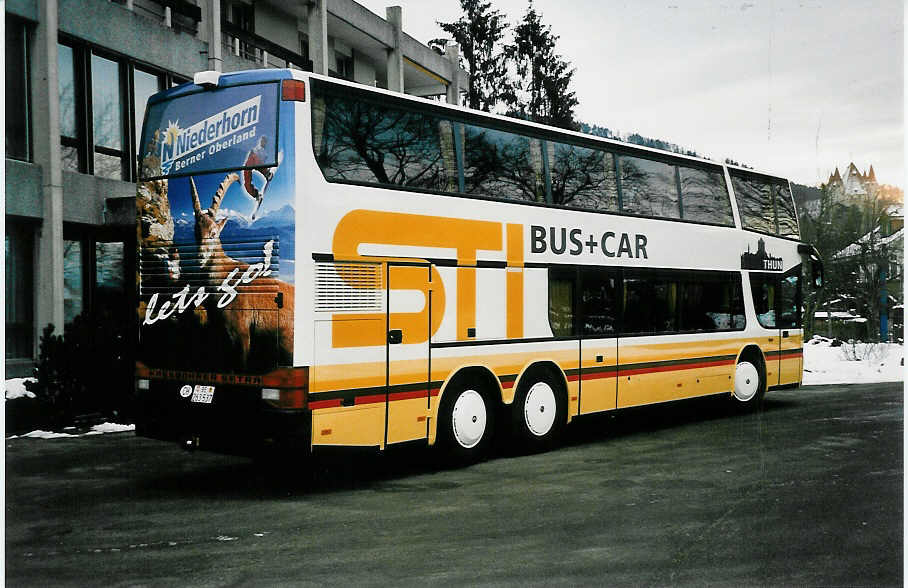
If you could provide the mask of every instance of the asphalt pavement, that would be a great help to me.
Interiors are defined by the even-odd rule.
[[[410,448],[381,455],[342,453],[269,471],[243,458],[183,452],[170,444],[119,434],[52,440],[6,439],[5,573],[7,586],[88,585],[122,586],[393,585],[901,585],[903,580],[903,387],[901,383],[813,387],[769,393],[763,411],[742,416],[718,399],[696,400],[583,419],[570,427],[561,448],[541,455],[516,455],[500,450],[484,463],[462,468],[440,467],[427,449]]]

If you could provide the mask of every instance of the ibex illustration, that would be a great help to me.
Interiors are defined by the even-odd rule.
[[[168,192],[168,181],[163,179],[140,181],[137,186],[137,213],[139,218],[137,240],[140,256],[144,250],[146,259],[150,261],[155,260],[165,266],[168,279],[174,281],[180,278],[179,251],[173,246],[174,228],[174,221],[171,214]],[[160,134],[156,131],[148,147],[146,156],[142,159],[142,177],[160,176],[160,161],[156,154]]]
[[[198,245],[198,278],[221,294],[207,301],[208,323],[211,328],[222,328],[229,339],[229,347],[239,350],[238,368],[242,369],[252,363],[267,362],[277,338],[281,363],[289,364],[292,358],[294,293],[294,285],[271,277],[270,258],[272,243],[263,243],[264,262],[250,264],[232,258],[225,253],[220,236],[229,218],[217,219],[217,213],[227,190],[240,176],[236,173],[229,173],[220,183],[213,196],[211,206],[202,209],[194,179],[190,176],[190,188],[195,219],[195,234]]]

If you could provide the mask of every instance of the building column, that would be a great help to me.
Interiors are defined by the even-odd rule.
[[[220,72],[223,71],[221,19],[221,0],[208,0],[207,21],[208,43],[208,52],[207,69]]]
[[[41,165],[42,173],[43,216],[38,241],[38,266],[35,272],[35,312],[36,344],[44,326],[52,322],[58,334],[62,333],[64,324],[63,280],[63,198],[58,75],[58,0],[38,0],[38,24],[35,31],[34,53],[31,95],[39,98],[32,101],[34,153],[35,162]]]
[[[387,88],[392,91],[403,93],[404,89],[403,58],[401,47],[402,29],[402,8],[399,6],[386,7],[386,14],[387,20],[392,29],[392,47],[388,50],[387,67]]]
[[[327,75],[329,70],[328,53],[327,22],[327,0],[311,0],[308,5],[307,17],[308,31],[309,57],[313,64],[313,72],[318,74]]]
[[[459,44],[455,43],[446,44],[445,50],[445,54],[450,63],[449,83],[447,87],[446,97],[447,103],[455,105],[460,105],[460,76],[459,53]]]

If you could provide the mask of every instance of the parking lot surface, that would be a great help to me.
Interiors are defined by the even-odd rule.
[[[381,455],[344,455],[285,465],[281,470],[263,470],[246,459],[179,451],[175,446],[122,434],[52,440],[16,439],[6,440],[6,581],[9,586],[82,585],[518,585],[902,585],[903,384],[811,387],[768,394],[763,412],[741,416],[720,399],[697,400],[588,418],[569,428],[562,448],[540,455],[514,455],[500,451],[484,463],[457,469],[437,466],[434,452],[413,448]]]

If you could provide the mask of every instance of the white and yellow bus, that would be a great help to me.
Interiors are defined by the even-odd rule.
[[[210,450],[250,453],[281,442],[306,450],[327,446],[388,447],[408,441],[439,446],[465,461],[483,456],[495,431],[506,431],[522,450],[546,449],[573,419],[593,413],[708,395],[724,395],[743,406],[758,405],[767,390],[800,384],[802,370],[801,275],[820,270],[814,248],[800,242],[797,216],[788,181],[771,175],[415,98],[298,71],[264,70],[226,74],[202,72],[192,82],[151,97],[146,115],[137,199],[139,352],[136,377],[142,409],[136,433]]]

